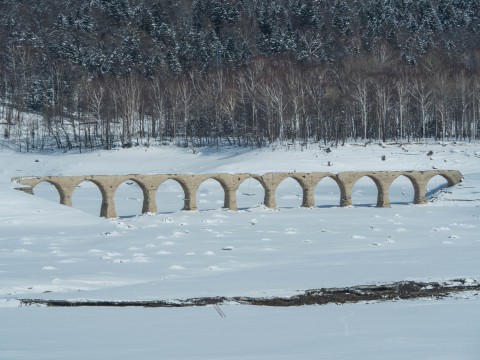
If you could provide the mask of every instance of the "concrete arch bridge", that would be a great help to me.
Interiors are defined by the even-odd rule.
[[[33,177],[16,177],[11,180],[24,186],[18,189],[33,194],[34,187],[43,182],[48,182],[56,188],[60,196],[60,203],[72,207],[72,195],[78,185],[85,181],[93,182],[99,188],[102,198],[100,216],[108,218],[116,217],[114,196],[117,189],[124,181],[132,181],[138,184],[143,193],[143,201],[142,212],[157,212],[156,197],[157,190],[162,183],[168,180],[173,180],[180,184],[184,193],[184,205],[183,210],[197,210],[196,194],[198,189],[203,182],[209,179],[213,179],[219,182],[224,191],[224,209],[237,210],[236,191],[243,182],[248,179],[256,179],[262,186],[265,192],[264,205],[270,208],[276,208],[275,192],[281,182],[289,177],[295,179],[303,190],[302,207],[315,207],[314,191],[316,187],[323,178],[331,178],[336,182],[340,190],[339,206],[348,206],[352,204],[352,190],[356,182],[363,177],[369,177],[374,183],[378,189],[376,207],[390,207],[389,194],[389,189],[392,183],[400,176],[404,176],[411,181],[414,191],[414,204],[422,204],[426,202],[426,187],[429,180],[435,176],[440,175],[446,180],[450,187],[462,181],[462,174],[455,170],[430,170],[428,171],[381,171],[373,172],[367,171],[341,172],[337,174],[326,172],[274,172],[261,175],[246,173],[230,174],[224,173],[194,174],[120,175],[57,176]]]

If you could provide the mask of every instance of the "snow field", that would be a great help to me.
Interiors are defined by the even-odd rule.
[[[353,304],[282,308],[231,305],[220,307],[227,317],[221,318],[212,306],[203,307],[167,309],[117,308],[0,308],[0,318],[10,326],[0,328],[2,343],[0,353],[1,359],[32,359],[41,360],[64,359],[153,359],[261,359],[334,359],[343,360],[372,359],[376,360],[431,359],[449,359],[476,360],[480,351],[480,332],[477,320],[480,316],[480,298],[469,295],[469,299],[457,299],[402,301],[387,303]]]
[[[403,280],[432,281],[466,277],[480,279],[480,235],[480,144],[430,144],[398,146],[392,145],[344,146],[327,153],[316,147],[302,151],[226,149],[216,152],[204,148],[196,155],[185,149],[164,148],[134,149],[78,154],[28,154],[0,153],[0,340],[0,359],[109,358],[151,358],[154,353],[173,359],[317,359],[321,353],[327,358],[438,358],[474,359],[480,353],[477,294],[435,301],[422,300],[403,302],[320,306],[280,309],[227,305],[221,306],[227,317],[223,320],[213,308],[169,309],[84,309],[18,308],[18,298],[134,300],[174,299],[205,296],[290,296],[304,289],[378,283]],[[263,207],[263,190],[256,181],[245,181],[238,191],[239,212],[222,210],[223,190],[214,179],[203,183],[197,194],[199,212],[182,212],[183,194],[175,182],[164,183],[157,193],[158,214],[140,215],[143,194],[135,183],[123,183],[115,197],[119,219],[99,219],[100,193],[93,185],[85,181],[74,193],[72,209],[60,205],[53,187],[41,183],[35,190],[36,197],[12,189],[11,176],[152,173],[264,172],[279,171],[425,170],[434,168],[457,169],[465,175],[463,183],[439,192],[445,180],[437,175],[428,185],[432,202],[422,206],[412,205],[413,188],[404,177],[395,181],[390,192],[392,209],[375,209],[376,189],[371,179],[363,178],[354,186],[353,207],[338,208],[339,192],[334,182],[322,181],[316,189],[316,209],[301,209],[301,189],[293,179],[284,180],[277,191],[278,210]]]

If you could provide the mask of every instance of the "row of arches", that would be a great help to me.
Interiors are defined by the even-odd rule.
[[[253,207],[263,203],[267,206],[284,208],[301,206],[316,207],[344,206],[352,204],[358,206],[386,206],[424,202],[427,192],[446,186],[453,185],[461,180],[461,174],[457,172],[429,171],[431,172],[395,172],[365,173],[355,172],[341,173],[337,175],[328,173],[272,173],[261,176],[250,174],[232,174],[124,176],[52,177],[14,179],[19,183],[31,186],[34,194],[49,198],[67,205],[72,205],[85,211],[107,217],[124,216],[132,216],[149,211],[158,212],[170,212],[186,209],[210,210],[225,207],[235,210]]]

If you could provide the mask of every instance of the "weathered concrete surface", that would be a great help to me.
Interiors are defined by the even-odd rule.
[[[314,207],[315,202],[314,195],[315,188],[322,179],[327,177],[331,178],[338,184],[340,191],[340,206],[348,206],[352,204],[352,190],[356,182],[363,177],[371,177],[377,188],[377,207],[390,207],[388,191],[394,180],[401,176],[407,177],[412,183],[414,190],[414,204],[422,204],[426,202],[426,187],[429,180],[434,176],[439,175],[446,179],[450,187],[462,181],[462,174],[455,170],[431,170],[427,171],[394,171],[364,172],[341,172],[337,174],[326,172],[290,172],[268,173],[261,175],[246,173],[231,174],[221,173],[188,175],[184,174],[130,175],[55,176],[37,177],[21,177],[11,178],[18,184],[27,186],[19,189],[32,194],[34,187],[42,182],[48,182],[55,186],[60,196],[60,203],[72,207],[72,195],[78,185],[84,181],[89,181],[97,185],[102,195],[102,203],[100,216],[109,218],[116,217],[114,198],[115,193],[120,184],[126,181],[135,181],[143,191],[143,202],[142,213],[157,212],[156,199],[156,192],[160,185],[167,180],[173,180],[179,183],[184,192],[184,210],[197,210],[196,194],[198,189],[203,182],[209,179],[213,179],[219,182],[224,191],[224,207],[233,210],[237,210],[236,192],[242,182],[250,178],[256,179],[263,187],[265,192],[264,205],[270,208],[276,208],[275,193],[280,183],[287,178],[294,178],[303,189],[302,207]]]

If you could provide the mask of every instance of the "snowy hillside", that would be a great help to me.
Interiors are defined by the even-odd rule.
[[[77,154],[19,154],[0,151],[0,340],[0,359],[152,358],[179,359],[294,359],[433,358],[477,359],[480,353],[479,294],[471,292],[441,300],[419,300],[379,303],[283,308],[254,307],[235,304],[223,304],[224,319],[212,308],[165,309],[111,308],[78,309],[21,307],[18,299],[123,300],[171,300],[205,296],[290,296],[307,289],[384,283],[407,280],[440,281],[459,279],[480,280],[480,145],[463,143],[420,145],[350,145],[334,148],[285,149],[201,148],[195,155],[190,149],[166,148],[137,148]],[[316,208],[301,208],[302,190],[293,179],[284,180],[277,191],[277,210],[263,207],[263,187],[253,179],[242,184],[237,194],[240,211],[234,212],[221,209],[224,195],[221,186],[214,179],[204,182],[197,193],[199,211],[181,212],[183,194],[179,185],[173,182],[162,185],[157,193],[158,214],[140,215],[143,197],[136,183],[122,183],[115,198],[119,218],[109,220],[98,217],[101,197],[97,187],[83,182],[74,193],[72,208],[59,205],[56,190],[46,182],[35,188],[35,197],[16,190],[10,179],[17,176],[240,172],[262,173],[277,171],[428,170],[433,169],[459,170],[465,177],[461,184],[442,190],[447,181],[437,175],[428,185],[429,204],[413,205],[413,187],[405,177],[394,181],[390,193],[392,208],[375,208],[377,190],[372,180],[363,177],[354,187],[352,207],[339,208],[339,189],[333,180],[321,181],[315,192]]]

